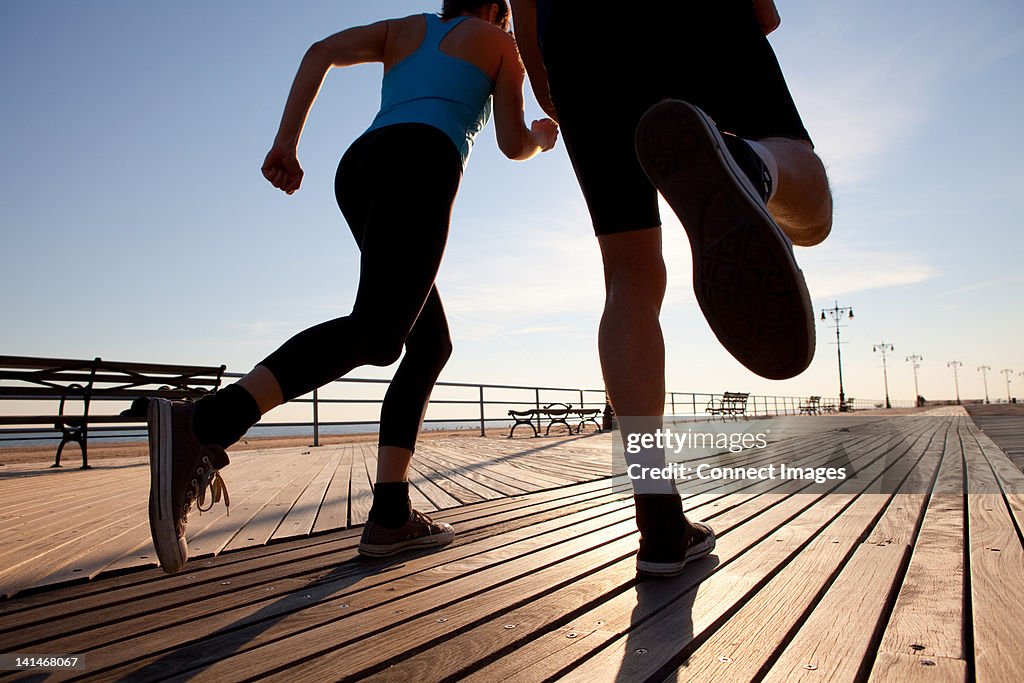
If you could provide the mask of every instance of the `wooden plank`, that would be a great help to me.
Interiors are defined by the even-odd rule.
[[[490,461],[494,467],[529,490],[566,485],[572,481],[566,477],[555,475],[536,468],[523,467],[516,462],[529,458],[537,458],[548,457],[548,452],[555,447],[550,445],[524,450],[517,449],[510,452],[507,447],[493,443],[485,443],[478,446],[479,453],[490,455]]]
[[[704,584],[644,622],[634,618],[628,632],[567,676],[568,680],[609,679],[611,673],[628,680],[645,680],[649,677],[663,677],[690,653],[694,639],[699,641],[712,631],[710,652],[748,648],[755,651],[735,652],[726,668],[715,655],[715,673],[724,673],[732,679],[754,678],[763,662],[782,644],[782,638],[803,615],[853,551],[865,531],[884,509],[898,517],[902,512],[889,504],[889,496],[862,493],[855,498],[853,492],[828,494],[818,505],[830,505],[832,497],[847,498],[852,503],[818,533],[814,530],[807,546],[779,559],[784,566],[761,589],[741,582],[726,583],[732,590],[729,604],[719,595],[706,596],[705,591],[724,592],[724,587]],[[911,442],[906,450],[899,448],[881,457],[888,469],[881,477],[898,480],[915,467],[928,442],[922,436]],[[725,570],[725,574],[742,573],[744,582],[764,576],[758,570],[739,569],[755,558],[745,557]],[[681,671],[697,680],[706,680],[708,660],[688,662]],[[867,482],[851,482],[839,488],[845,491],[857,486],[872,488]],[[761,553],[775,553],[775,548],[770,545],[759,549]],[[734,610],[720,633],[718,624]],[[740,592],[750,586],[749,601]],[[778,534],[791,532],[788,524]],[[720,580],[717,574],[709,580],[713,583]],[[645,650],[642,656],[635,654],[638,648]]]
[[[949,442],[955,439],[956,431],[952,421],[935,418],[925,418],[936,426],[928,436],[924,457],[930,465],[915,468],[910,474],[893,504],[891,509],[879,522],[872,531],[866,542],[872,544],[896,544],[907,545],[911,544],[929,497],[938,464]],[[888,486],[882,489],[885,492],[892,489]]]
[[[463,474],[484,486],[503,495],[514,495],[524,492],[523,488],[507,484],[500,478],[494,476],[491,471],[491,463],[484,459],[474,462],[466,458],[461,458],[454,454],[448,449],[432,444],[428,447],[422,445],[419,450],[418,455],[426,451],[425,455],[439,463],[452,468],[461,467]]]
[[[316,533],[348,527],[349,491],[353,454],[352,446],[345,445],[336,447],[338,460],[330,484],[329,484],[312,530]]]
[[[517,478],[518,473],[513,468],[498,461],[488,459],[487,476],[502,483],[518,493],[523,493],[548,487],[531,487]],[[458,454],[453,450],[446,450],[450,457],[458,463],[472,465],[475,461],[462,454]],[[442,447],[434,444],[435,450]]]
[[[453,497],[444,489],[440,487],[432,480],[425,476],[421,470],[411,463],[408,476],[410,487],[414,487],[434,505],[437,510],[445,509],[459,506],[459,501]]]
[[[482,485],[470,477],[464,475],[464,471],[460,468],[444,464],[428,454],[417,453],[416,461],[421,470],[430,473],[431,478],[441,478],[449,480],[472,496],[474,500],[464,502],[475,502],[502,497],[504,494]]]
[[[406,654],[410,649],[443,640],[459,630],[491,615],[495,611],[536,598],[555,586],[589,580],[589,572],[612,559],[631,554],[634,541],[629,536],[600,541],[581,552],[573,550],[561,561],[529,571],[512,581],[495,585],[479,600],[448,604],[434,611],[422,611],[420,615],[401,622],[401,637],[383,638],[370,649],[360,640],[351,641],[337,648],[330,648],[299,666],[290,674],[282,673],[270,676],[267,680],[321,681],[333,671],[344,671],[345,675],[362,678],[369,672],[389,665],[393,659]],[[607,529],[606,533],[625,529],[628,523]],[[437,680],[435,672],[422,678],[405,680]],[[326,632],[321,638],[321,647],[330,636]],[[401,601],[402,608],[407,612],[406,601]],[[568,545],[577,546],[578,541],[569,541]]]
[[[327,489],[336,471],[340,457],[339,448],[330,448],[319,451],[320,461],[320,470],[300,494],[283,520],[272,536],[272,540],[281,540],[310,534],[326,495]]]
[[[801,547],[806,538],[830,520],[852,497],[817,498],[812,495],[791,497],[784,503],[723,534],[713,557],[695,564],[684,574],[674,579],[633,583],[607,600],[602,600],[558,629],[534,638],[511,654],[466,676],[465,681],[533,681],[551,677],[564,680],[593,676],[595,680],[616,678],[624,662],[621,655],[616,660],[613,655],[620,647],[651,652],[667,633],[649,639],[621,641],[632,629],[660,610],[683,619],[669,637],[689,637],[694,626],[694,609],[710,614],[727,612],[733,603],[753,588],[780,563]],[[644,680],[630,678],[623,670],[621,680]],[[715,526],[726,526],[719,520]]]
[[[635,581],[635,562],[630,558],[595,572],[580,580],[543,595],[516,609],[495,615],[475,628],[443,641],[414,658],[395,663],[373,678],[377,680],[418,680],[466,675],[475,668],[475,662],[486,660],[496,652],[511,652],[506,659],[513,668],[515,660],[524,663],[530,658],[520,658],[516,647],[528,644],[539,634],[545,634],[565,623],[565,616],[590,607],[593,611],[575,619],[568,625],[558,629],[558,634],[564,641],[570,632],[585,638],[583,626],[599,631],[610,639],[617,624],[607,621],[612,608],[601,603],[629,588]],[[714,523],[721,537],[728,538],[739,525],[753,523],[758,513],[764,508],[765,496],[731,494],[746,499],[745,511],[716,519]],[[741,546],[733,547],[725,544],[714,553],[720,566],[741,554],[745,548]],[[502,680],[513,672],[505,669],[493,671],[486,669],[476,675],[475,680]],[[546,672],[530,671],[522,680],[537,680]],[[785,503],[790,511],[801,502],[792,496]],[[516,629],[505,629],[503,624],[514,624]],[[642,584],[635,589],[640,594],[645,590]]]
[[[199,557],[219,554],[252,519],[256,518],[267,503],[280,493],[283,484],[289,482],[304,471],[309,464],[295,457],[302,448],[282,449],[278,458],[257,464],[251,456],[243,461],[246,466],[224,474],[231,496],[231,506],[216,505],[208,512],[197,514],[195,509],[190,513],[187,534],[190,556]]]
[[[445,492],[459,504],[464,504],[478,502],[485,499],[464,486],[450,477],[444,472],[437,471],[427,463],[414,460],[410,465],[410,470],[415,470]]]
[[[186,626],[181,635],[187,640],[194,637],[200,622],[192,624],[195,619],[219,619],[218,614],[240,606],[250,606],[249,613],[260,619],[274,613],[288,613],[284,608],[267,609],[266,604],[273,606],[283,593],[267,594],[266,586],[298,578],[302,587],[309,585],[309,574],[329,567],[330,580],[343,590],[329,592],[332,598],[339,599],[394,580],[501,547],[510,542],[563,537],[573,524],[583,523],[594,529],[608,524],[601,517],[629,509],[629,501],[603,495],[568,514],[558,514],[559,506],[552,506],[548,513],[531,515],[536,524],[526,523],[507,532],[500,538],[495,535],[482,536],[474,542],[462,544],[443,554],[434,553],[410,556],[396,571],[378,573],[377,568],[388,563],[344,562],[354,556],[355,537],[345,548],[328,547],[317,553],[292,557],[288,563],[267,565],[260,556],[245,564],[245,571],[229,573],[211,571],[177,575],[149,583],[163,585],[165,597],[158,605],[148,595],[135,595],[135,608],[125,609],[124,602],[129,596],[108,597],[108,604],[77,612],[66,607],[67,615],[58,623],[44,617],[45,611],[38,609],[4,633],[7,641],[20,647],[42,640],[53,643],[55,638],[73,638],[79,645],[92,647],[121,640],[126,635],[142,635],[151,629],[154,612],[164,622],[157,630],[172,643],[168,627],[178,623]],[[246,610],[235,610],[223,623],[227,625],[245,620]],[[86,635],[74,634],[77,624],[85,626]],[[389,590],[375,594],[380,598],[392,598]],[[205,600],[211,594],[219,595],[214,603]],[[352,579],[358,577],[358,587]],[[339,573],[335,568],[347,570]]]
[[[528,681],[562,676],[580,660],[590,657],[629,632],[632,624],[641,622],[672,600],[688,600],[685,596],[699,586],[698,593],[717,599],[729,595],[738,600],[743,594],[737,581],[752,580],[751,587],[757,584],[759,572],[768,572],[769,566],[756,564],[781,548],[793,551],[834,517],[855,494],[800,493],[795,495],[765,494],[750,498],[759,508],[752,523],[730,527],[730,518],[743,512],[740,507],[713,519],[712,524],[720,538],[714,555],[721,566],[740,573],[741,577],[729,576],[715,582],[715,572],[695,567],[679,578],[662,582],[644,582],[576,616],[568,624],[548,633],[536,635],[509,655],[502,657],[467,676],[465,680],[479,681],[500,680]],[[854,455],[853,464],[858,467],[869,461],[883,456],[887,449],[883,444],[872,451]],[[613,672],[619,668],[612,655],[606,662]],[[755,570],[739,563],[740,557],[760,568]],[[783,563],[789,554],[775,555],[779,563]],[[765,505],[765,500],[777,498],[777,503]],[[641,588],[646,594],[642,600],[636,591]]]
[[[861,545],[835,582],[762,680],[769,682],[792,681],[855,680],[858,676],[884,615],[887,599],[907,557],[907,548],[897,545]]]
[[[69,605],[72,601],[83,613],[94,612],[109,602],[121,604],[131,600],[149,601],[169,590],[177,590],[191,584],[187,575],[161,576],[159,582],[153,582],[154,573],[133,573],[106,578],[103,582],[70,586],[64,589],[19,597],[16,601],[0,602],[0,632],[22,629],[29,621],[28,612],[44,622],[71,615]],[[437,517],[458,525],[461,540],[470,539],[479,530],[488,534],[506,531],[539,519],[571,513],[607,498],[628,496],[628,484],[601,481],[521,497],[504,499],[439,512]],[[359,528],[308,539],[269,548],[240,550],[221,557],[215,562],[208,560],[189,563],[189,570],[213,582],[249,572],[255,568],[275,566],[293,561],[297,557],[332,554],[356,547],[360,532]]]
[[[353,444],[353,457],[350,484],[350,492],[349,525],[352,526],[365,523],[372,504],[372,480],[366,465],[367,449],[366,444]]]
[[[148,521],[138,521],[138,517],[128,518],[118,534],[108,534],[102,543],[95,544],[80,556],[71,560],[65,560],[57,570],[32,583],[33,587],[46,586],[93,578],[102,571],[126,555],[134,555],[133,560],[145,558],[145,564],[156,563],[155,552],[153,548]]]
[[[731,618],[719,628],[675,671],[668,676],[670,680],[700,681],[726,677],[732,680],[753,680],[767,661],[785,644],[787,636],[812,608],[822,593],[858,546],[865,531],[884,507],[880,523],[891,517],[902,518],[902,511],[896,502],[902,494],[897,493],[887,503],[884,497],[876,494],[860,495],[851,506],[804,549]],[[894,474],[906,473],[909,468],[934,470],[937,454],[927,452],[917,464],[909,456],[893,466]],[[912,489],[917,485],[911,478],[903,487]],[[678,651],[683,651],[687,643],[678,643]]]
[[[975,675],[979,681],[1024,680],[1024,637],[1019,626],[1024,620],[1024,593],[1019,589],[1024,583],[1024,551],[1010,512],[992,470],[977,441],[972,436],[969,428],[965,424],[961,433],[969,493],[967,497],[969,544],[969,570],[974,648]]]
[[[999,488],[1002,492],[1012,515],[1019,529],[1024,529],[1024,473],[1014,463],[1003,449],[984,433],[980,431],[972,423],[967,423],[966,427],[980,448],[986,460],[991,467]]]
[[[966,661],[959,659],[949,659],[940,657],[922,656],[881,652],[876,659],[870,680],[877,683],[965,683],[969,680]]]
[[[966,654],[964,640],[964,530],[962,452],[955,427],[945,434],[943,459],[912,556],[879,647],[880,653],[932,659],[964,660]],[[891,674],[887,668],[902,658],[877,660],[871,674],[872,679],[884,679]]]
[[[591,548],[601,549],[616,539],[629,536],[629,507],[612,517],[602,514],[578,526],[565,526],[540,536],[529,536],[530,529],[524,529],[519,540],[489,538],[490,549],[446,562],[435,571],[402,572],[402,576],[365,575],[376,585],[354,591],[338,590],[353,584],[342,576],[337,583],[304,584],[296,593],[283,594],[258,609],[248,609],[258,620],[248,623],[232,613],[216,612],[201,620],[199,616],[181,621],[175,633],[195,644],[190,647],[180,648],[167,657],[121,665],[130,660],[129,651],[153,652],[153,645],[139,649],[142,640],[165,644],[171,636],[169,627],[130,644],[116,638],[114,632],[107,632],[111,647],[90,649],[91,668],[117,664],[117,678],[146,667],[147,675],[178,670],[178,666],[202,666],[205,674],[218,678],[236,679],[267,668],[267,661],[305,660],[323,646],[321,638],[327,639],[334,650],[369,633],[420,612],[435,613],[446,594],[456,598],[479,591],[477,573],[486,572],[488,586],[500,584],[558,560],[567,550],[569,555]],[[427,554],[425,563],[434,565],[438,560]],[[197,640],[200,630],[210,635]],[[63,643],[58,638],[51,646],[60,647]],[[205,609],[217,608],[214,600]],[[234,661],[225,653],[237,653]]]
[[[513,494],[519,491],[500,490],[496,487],[489,485],[494,481],[480,475],[480,469],[486,469],[486,465],[478,464],[467,466],[456,463],[446,457],[440,452],[430,448],[421,446],[416,453],[416,458],[436,470],[449,473],[449,476],[457,477],[458,483],[473,491],[483,499],[491,499]]]

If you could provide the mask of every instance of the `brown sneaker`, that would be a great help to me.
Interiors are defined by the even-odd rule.
[[[435,522],[426,515],[416,510],[412,510],[409,519],[403,526],[396,529],[389,529],[371,521],[366,521],[358,549],[361,555],[369,557],[382,557],[389,556],[410,548],[431,547],[439,547],[451,543],[454,538],[454,528],[449,524]]]
[[[713,332],[728,351],[751,371],[768,379],[788,379],[802,373],[814,358],[815,330],[812,306],[804,277],[794,257],[791,242],[772,217],[763,199],[768,191],[763,165],[745,142],[731,138],[728,144],[706,113],[683,101],[666,99],[649,109],[639,122],[636,135],[637,155],[646,173],[680,219],[692,248],[694,292],[698,303]],[[750,175],[744,170],[743,157],[760,167],[749,165]]]
[[[218,470],[228,464],[228,458],[221,446],[201,444],[195,435],[192,425],[195,404],[156,398],[150,401],[148,412],[151,477],[149,516],[152,537],[160,564],[165,572],[174,573],[180,570],[188,559],[188,551],[185,533],[189,512],[195,502],[199,511],[206,511],[223,498],[225,506],[229,506],[228,492]],[[209,505],[206,504],[207,488],[210,493]]]

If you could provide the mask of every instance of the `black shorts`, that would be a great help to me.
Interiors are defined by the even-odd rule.
[[[604,5],[573,0],[538,0],[538,34],[564,142],[585,197],[597,235],[656,227],[661,224],[656,193],[635,156],[634,135],[638,120],[650,106],[665,98],[682,99],[703,109],[722,130],[752,140],[776,136],[810,141],[793,101],[772,48],[757,24],[751,0],[669,0],[646,2],[629,9],[606,11]]]

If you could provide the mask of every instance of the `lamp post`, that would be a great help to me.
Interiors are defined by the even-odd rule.
[[[1012,398],[1010,388],[1011,381],[1011,377],[1013,373],[1013,369],[1004,369],[1000,371],[1006,377],[1007,390],[1008,402],[1012,402]]]
[[[956,400],[957,406],[961,404],[958,381],[958,368],[962,366],[962,362],[957,360],[953,360],[947,363],[947,367],[951,367],[953,370],[955,385],[956,396]]]
[[[845,317],[853,320],[854,315],[852,307],[839,307],[837,300],[832,309],[822,309],[821,314],[821,321],[827,320],[826,313],[832,318],[836,333],[839,385],[839,410],[845,413],[848,409],[846,402],[842,376],[841,347],[840,330],[842,326],[840,321]]]
[[[988,390],[987,385],[987,372],[993,369],[989,366],[985,365],[982,365],[977,368],[978,371],[982,373],[985,393],[985,403],[988,404],[990,403]]]
[[[914,375],[915,397],[915,406],[922,407],[920,401],[920,394],[918,386],[918,374],[917,372],[920,366],[919,362],[923,360],[922,355],[913,354],[906,357],[906,361],[912,363],[913,375]]]
[[[887,376],[886,353],[894,350],[894,346],[883,341],[882,340],[881,344],[873,345],[873,352],[880,352],[882,357],[885,395],[885,405],[886,409],[891,409],[891,404],[888,389]]]

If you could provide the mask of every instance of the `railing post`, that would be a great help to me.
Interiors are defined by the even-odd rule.
[[[486,436],[485,429],[485,418],[484,395],[484,386],[480,384],[479,391],[480,424],[480,437]]]
[[[696,394],[691,394],[693,409],[693,415],[695,416],[697,415],[696,400]]]
[[[318,407],[318,391],[314,388],[313,395],[313,447],[319,447],[319,430]]]
[[[542,425],[540,413],[540,401],[539,397],[540,393],[540,389],[535,387],[535,404],[537,411],[538,411],[536,415],[538,434],[539,434]]]
[[[579,392],[580,398],[580,402],[579,407],[582,411],[585,407],[584,396],[584,391],[581,389]]]
[[[673,416],[676,414],[675,396],[675,392],[670,392],[671,408],[671,412]]]

